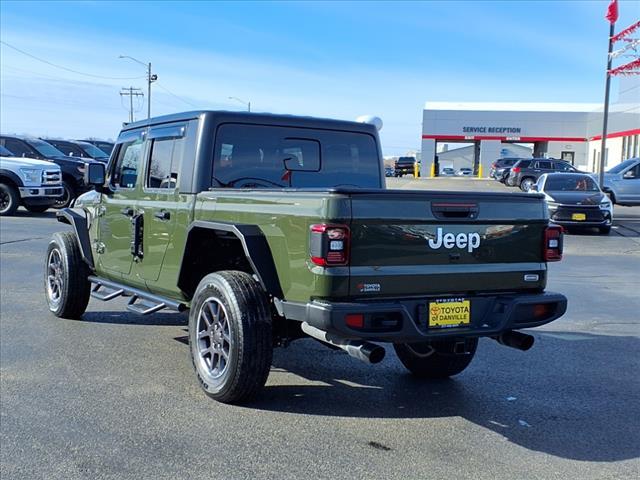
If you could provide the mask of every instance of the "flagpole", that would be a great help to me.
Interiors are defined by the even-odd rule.
[[[606,150],[606,142],[608,122],[609,104],[610,83],[611,77],[610,72],[612,64],[612,60],[611,55],[613,47],[613,41],[615,22],[611,22],[610,27],[608,51],[607,60],[606,79],[603,120],[603,128],[601,144],[601,152],[599,166],[599,184],[602,189],[604,185],[604,174]]]

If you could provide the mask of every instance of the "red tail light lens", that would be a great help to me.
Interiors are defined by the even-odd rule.
[[[520,167],[512,167],[511,170],[514,173],[520,173],[521,169]]]
[[[349,261],[350,233],[348,226],[344,225],[340,225],[318,224],[319,225],[312,225],[310,230],[310,261],[316,265],[323,266],[332,266],[347,265]]]
[[[544,260],[548,262],[559,261],[562,259],[563,249],[563,238],[562,234],[563,230],[561,226],[550,226],[546,228],[544,236],[543,252]]]

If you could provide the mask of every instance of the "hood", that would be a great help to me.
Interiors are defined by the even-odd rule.
[[[54,156],[56,157],[52,157],[51,156],[52,160],[66,162],[70,162],[76,164],[92,163],[96,163],[96,161],[88,158],[75,157],[71,156]]]
[[[0,161],[2,162],[2,166],[7,166],[15,168],[29,168],[56,169],[60,168],[52,162],[24,157],[0,157]]]
[[[552,201],[560,204],[571,205],[598,205],[607,198],[606,195],[601,192],[581,192],[578,191],[574,192],[545,192],[548,197],[551,197]]]

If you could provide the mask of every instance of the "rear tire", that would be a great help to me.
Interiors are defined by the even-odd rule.
[[[191,361],[201,386],[208,396],[223,403],[238,403],[247,401],[256,396],[264,387],[271,367],[273,348],[271,313],[267,297],[261,286],[248,273],[237,271],[223,271],[205,276],[200,282],[194,295],[189,317],[189,340]]]
[[[9,216],[13,215],[19,206],[20,202],[20,196],[18,190],[12,185],[8,183],[0,183],[0,216]]]
[[[525,178],[521,181],[520,186],[521,190],[525,192],[528,192],[535,183],[535,181],[531,178]]]
[[[465,370],[474,358],[478,343],[478,338],[466,338],[466,354],[454,354],[454,345],[460,340],[437,340],[429,342],[394,344],[394,348],[398,357],[404,366],[414,375],[420,378],[435,379],[441,379],[456,375]]]
[[[69,232],[57,232],[53,236],[48,246],[47,251],[44,275],[45,296],[50,310],[56,316],[69,319],[79,319],[85,311],[88,304],[90,295],[89,268],[83,260],[75,233]]]

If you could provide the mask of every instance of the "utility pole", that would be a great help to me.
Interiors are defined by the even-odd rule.
[[[140,88],[136,88],[132,87],[125,88],[123,87],[120,92],[121,97],[129,96],[130,105],[129,112],[129,121],[130,123],[134,121],[133,97],[144,96],[144,94]]]
[[[127,58],[133,61],[146,67],[147,71],[147,81],[148,85],[147,102],[147,109],[148,119],[151,115],[151,84],[158,79],[157,74],[152,74],[152,66],[151,62],[145,63],[133,57],[126,55],[120,55],[119,58]]]

